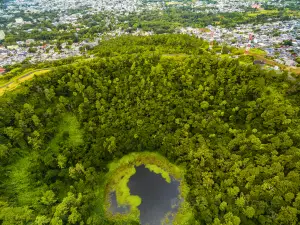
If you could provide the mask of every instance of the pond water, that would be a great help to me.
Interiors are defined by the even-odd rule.
[[[131,195],[138,195],[142,200],[142,204],[138,207],[140,211],[140,221],[142,225],[160,225],[162,219],[166,216],[168,212],[176,212],[179,206],[180,201],[179,200],[179,188],[180,182],[172,177],[171,183],[167,183],[163,177],[159,174],[155,174],[143,166],[138,166],[140,167],[136,167],[136,172],[130,179],[128,183],[128,187],[130,188]]]
[[[111,204],[110,205],[110,211],[114,214],[118,213],[123,214],[128,213],[130,208],[129,206],[118,206],[116,196],[116,192],[112,192],[110,195]]]

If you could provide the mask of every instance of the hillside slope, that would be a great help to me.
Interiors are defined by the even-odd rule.
[[[97,58],[55,68],[46,76],[39,76],[22,86],[18,92],[5,93],[0,99],[0,223],[4,225],[19,224],[107,224],[113,224],[104,214],[103,185],[108,163],[129,153],[147,151],[160,153],[177,165],[184,165],[187,171],[185,177],[190,190],[187,199],[193,209],[193,216],[189,224],[298,224],[300,205],[300,187],[299,160],[300,156],[299,89],[298,80],[287,80],[287,73],[277,74],[271,71],[267,72],[254,65],[246,66],[233,59],[226,58],[222,59],[205,51],[207,44],[198,39],[183,35],[157,35],[149,37],[124,37],[105,42],[93,51]],[[26,172],[16,173],[26,163]],[[132,224],[129,220],[120,224]]]

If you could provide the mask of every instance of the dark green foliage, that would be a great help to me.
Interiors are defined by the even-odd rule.
[[[192,37],[181,35],[160,35],[149,37],[125,37],[105,42],[93,51],[99,57],[56,68],[46,77],[37,77],[18,92],[0,98],[0,158],[1,162],[0,185],[0,224],[28,224],[34,221],[39,224],[109,224],[103,214],[103,198],[98,189],[107,171],[106,165],[111,160],[135,151],[158,151],[174,163],[186,165],[186,177],[190,190],[188,199],[194,210],[195,224],[298,224],[300,205],[300,188],[299,163],[300,158],[299,107],[299,81],[290,81],[285,73],[266,72],[253,65],[240,65],[236,59],[222,58],[206,53],[207,44]],[[77,134],[73,129],[80,129]]]
[[[283,45],[289,46],[293,46],[292,40],[284,40],[283,43]]]

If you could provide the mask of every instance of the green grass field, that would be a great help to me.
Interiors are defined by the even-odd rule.
[[[9,178],[6,182],[6,184],[10,191],[12,195],[14,195],[20,205],[33,205],[38,202],[39,198],[43,195],[45,187],[46,186],[42,186],[37,188],[32,188],[32,181],[30,177],[30,174],[29,169],[32,165],[31,159],[32,159],[34,154],[30,156],[26,156],[22,158],[15,163],[10,166],[10,169]]]
[[[0,81],[0,96],[4,94],[6,91],[10,91],[15,89],[16,88],[22,83],[28,80],[31,80],[33,77],[45,74],[51,71],[49,70],[51,69],[42,69],[38,70],[34,70],[28,71],[25,73],[23,73],[15,77],[14,77],[8,81],[5,81],[5,83],[1,83]]]
[[[278,14],[279,11],[277,10],[261,10],[251,13],[250,13],[245,14],[250,17],[255,17],[259,15],[273,15]]]
[[[56,152],[58,151],[59,145],[60,142],[64,141],[64,136],[63,138],[64,133],[68,133],[69,136],[67,140],[70,144],[70,145],[75,147],[83,143],[82,133],[80,129],[80,125],[76,117],[72,115],[68,114],[65,114],[63,118],[61,123],[59,126],[58,132],[54,138],[52,140],[49,145],[50,149]]]
[[[252,50],[251,48],[249,52],[253,54],[264,56],[266,55],[266,52],[260,49],[256,48],[252,48]]]
[[[17,200],[20,205],[33,205],[37,203],[43,195],[46,189],[47,191],[47,186],[41,186],[37,188],[32,188],[32,183],[30,169],[33,165],[34,160],[36,156],[36,152],[32,152],[30,156],[25,155],[9,167],[9,174],[8,178],[5,183],[9,190],[10,194],[14,196]],[[59,149],[59,143],[64,140],[62,135],[66,132],[70,133],[67,140],[73,147],[77,146],[83,143],[82,132],[81,132],[79,123],[76,117],[67,113],[63,118],[61,123],[59,126],[58,131],[56,135],[52,140],[49,145],[50,149],[54,152],[58,153]]]

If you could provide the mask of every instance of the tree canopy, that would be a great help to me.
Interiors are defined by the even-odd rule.
[[[58,66],[46,76],[37,77],[12,93],[8,93],[0,98],[0,223],[4,225],[19,224],[113,224],[103,213],[104,201],[102,191],[98,189],[104,181],[108,163],[129,153],[147,151],[160,153],[176,164],[186,166],[186,180],[190,190],[187,199],[193,210],[192,224],[248,224],[278,224],[295,225],[299,223],[300,197],[300,163],[299,82],[297,78],[291,79],[289,74],[262,70],[259,66],[240,64],[237,59],[225,58],[207,52],[208,44],[198,39],[185,35],[155,35],[150,37],[121,37],[104,42],[94,50],[95,58],[80,60],[74,63]]]

